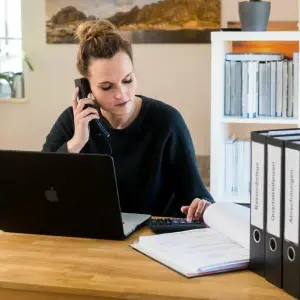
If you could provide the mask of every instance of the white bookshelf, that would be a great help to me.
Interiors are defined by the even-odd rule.
[[[224,65],[226,52],[232,52],[232,41],[296,41],[300,42],[300,31],[277,31],[255,32],[220,32],[211,32],[211,122],[210,135],[211,139],[210,146],[210,191],[216,202],[223,202],[250,203],[250,197],[226,196],[225,191],[225,141],[235,128],[240,131],[243,125],[246,131],[245,133],[250,139],[250,132],[254,130],[262,130],[271,126],[274,128],[300,127],[300,122],[299,118],[258,117],[253,119],[240,117],[224,116]],[[300,116],[300,105],[298,105],[298,116]],[[300,85],[300,75],[299,77],[299,87]]]
[[[264,117],[248,118],[244,118],[233,116],[222,116],[224,117],[220,120],[222,124],[223,123],[236,123],[249,124],[253,123],[258,124],[297,124],[299,122],[297,118],[293,118],[273,117]]]

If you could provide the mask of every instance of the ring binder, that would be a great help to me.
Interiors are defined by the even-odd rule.
[[[267,181],[267,136],[279,136],[300,134],[300,128],[290,128],[288,129],[279,129],[269,130],[251,131],[251,185],[250,200],[251,204],[250,225],[250,261],[249,268],[255,273],[265,278],[265,251],[266,247],[265,243],[266,227],[266,208],[267,190],[265,186]]]
[[[285,146],[288,141],[300,141],[300,137],[299,133],[294,135],[276,136],[267,136],[267,182],[266,187],[267,191],[266,216],[266,235],[265,235],[267,247],[266,246],[265,259],[265,279],[280,288],[283,288],[283,257],[284,253],[283,246],[283,237],[285,202],[285,155]]]
[[[285,168],[285,195],[284,204],[285,208],[284,219],[283,246],[283,290],[290,294],[292,296],[298,299],[300,298],[300,259],[299,236],[299,229],[300,223],[299,219],[300,211],[300,186],[299,188],[300,180],[300,141],[290,142],[286,143]]]

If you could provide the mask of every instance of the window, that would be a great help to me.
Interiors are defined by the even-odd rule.
[[[23,69],[22,64],[22,41],[21,18],[21,0],[0,0],[0,75],[11,73],[12,74],[21,73]],[[7,81],[2,78],[0,88],[0,98],[6,98],[11,96],[11,90],[9,85]]]

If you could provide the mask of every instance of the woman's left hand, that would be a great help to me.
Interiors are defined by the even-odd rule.
[[[198,220],[202,217],[205,210],[211,203],[208,201],[203,199],[195,198],[191,203],[189,206],[182,206],[181,208],[181,212],[187,215],[187,221]]]

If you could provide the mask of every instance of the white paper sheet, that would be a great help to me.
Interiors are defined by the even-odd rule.
[[[131,246],[158,261],[189,277],[210,273],[220,272],[247,266],[249,259],[250,215],[250,209],[236,204],[228,203],[216,203],[208,207],[204,215],[204,220],[210,228],[190,230],[186,231],[164,234],[148,236],[140,236],[139,241]]]
[[[249,258],[249,251],[228,238],[224,235],[210,228],[205,229],[198,229],[168,234],[164,234],[146,237],[140,237],[139,244],[142,248],[147,249],[163,262],[175,262],[191,272],[199,272],[211,269],[221,265],[223,266],[237,262],[246,262]]]
[[[207,225],[215,230],[224,234],[232,240],[241,245],[245,248],[249,250],[250,248],[250,208],[244,207],[244,206],[232,203],[219,202],[211,205],[207,208],[204,214],[204,220]]]

